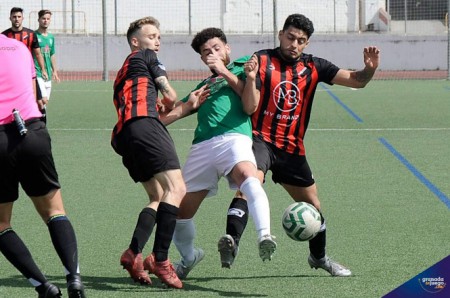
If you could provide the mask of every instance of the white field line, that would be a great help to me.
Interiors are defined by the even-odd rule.
[[[418,128],[309,128],[308,131],[335,131],[340,132],[355,131],[359,131],[363,132],[368,131],[450,131],[450,127],[434,128],[422,128],[416,127]],[[50,131],[111,131],[113,128],[49,128]],[[170,129],[169,127],[168,131],[194,131],[194,128],[182,128]]]

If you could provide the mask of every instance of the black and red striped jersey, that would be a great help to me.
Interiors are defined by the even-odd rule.
[[[118,73],[114,83],[114,93],[113,100],[118,116],[118,121],[113,130],[113,137],[120,132],[124,124],[130,119],[138,117],[151,117],[158,118],[158,114],[156,104],[158,93],[158,88],[155,82],[156,77],[167,76],[165,68],[158,59],[156,53],[148,49],[133,52],[127,57]]]
[[[280,57],[279,48],[275,49],[261,50],[256,53],[259,61],[259,69],[256,81],[256,86],[260,91],[260,100],[257,110],[252,116],[253,134],[289,153],[299,155],[306,155],[303,141],[309,122],[314,95],[319,82],[330,84],[340,68],[326,60],[303,53],[298,61],[288,62]]]
[[[39,48],[39,43],[36,34],[33,30],[23,27],[24,28],[20,31],[14,31],[10,28],[2,32],[2,34],[10,38],[12,38],[22,42],[26,45],[28,49],[29,49],[31,53],[33,49],[38,48]]]

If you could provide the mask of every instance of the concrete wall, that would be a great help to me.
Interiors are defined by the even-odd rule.
[[[381,50],[382,55],[380,70],[447,70],[448,66],[447,62],[448,56],[447,48],[448,44],[447,36],[406,36],[384,35],[373,33],[350,35],[313,35],[309,47],[304,51],[329,60],[342,68],[359,69],[363,67],[363,47],[376,44]],[[102,37],[74,37],[56,36],[57,61],[61,70],[68,71],[101,71],[103,67],[103,56]],[[159,55],[160,59],[166,66],[167,70],[204,70],[205,67],[190,46],[192,36],[184,36],[171,35],[162,37],[162,47]],[[265,48],[272,48],[274,44],[274,39],[272,35],[255,35],[235,36],[228,36],[228,41],[232,50],[232,60],[240,56],[248,55],[257,50]],[[118,70],[130,51],[125,36],[108,37],[107,65],[109,70]]]

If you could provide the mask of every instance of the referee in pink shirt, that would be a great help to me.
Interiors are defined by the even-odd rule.
[[[45,124],[41,119],[42,115],[40,109],[44,103],[36,100],[36,76],[34,63],[30,53],[23,43],[0,34],[0,191],[0,251],[5,257],[35,288],[38,293],[38,297],[61,297],[61,292],[59,288],[49,282],[35,263],[27,247],[14,230],[11,223],[13,205],[19,196],[19,183],[27,195],[31,198],[37,211],[47,226],[55,249],[62,263],[66,276],[68,297],[85,297],[84,289],[79,272],[77,243],[74,230],[65,212],[61,194],[59,181],[52,154],[50,137]],[[0,272],[0,285],[2,277]]]

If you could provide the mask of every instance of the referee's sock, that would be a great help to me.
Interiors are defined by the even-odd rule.
[[[37,266],[32,257],[30,252],[24,243],[16,233],[10,228],[0,232],[0,250],[8,261],[27,278],[34,287],[36,287],[48,281],[43,274]]]
[[[65,215],[54,215],[47,221],[47,225],[49,230],[53,245],[63,265],[67,271],[66,274],[79,274],[78,260],[78,256],[77,243],[75,233],[70,221]]]

